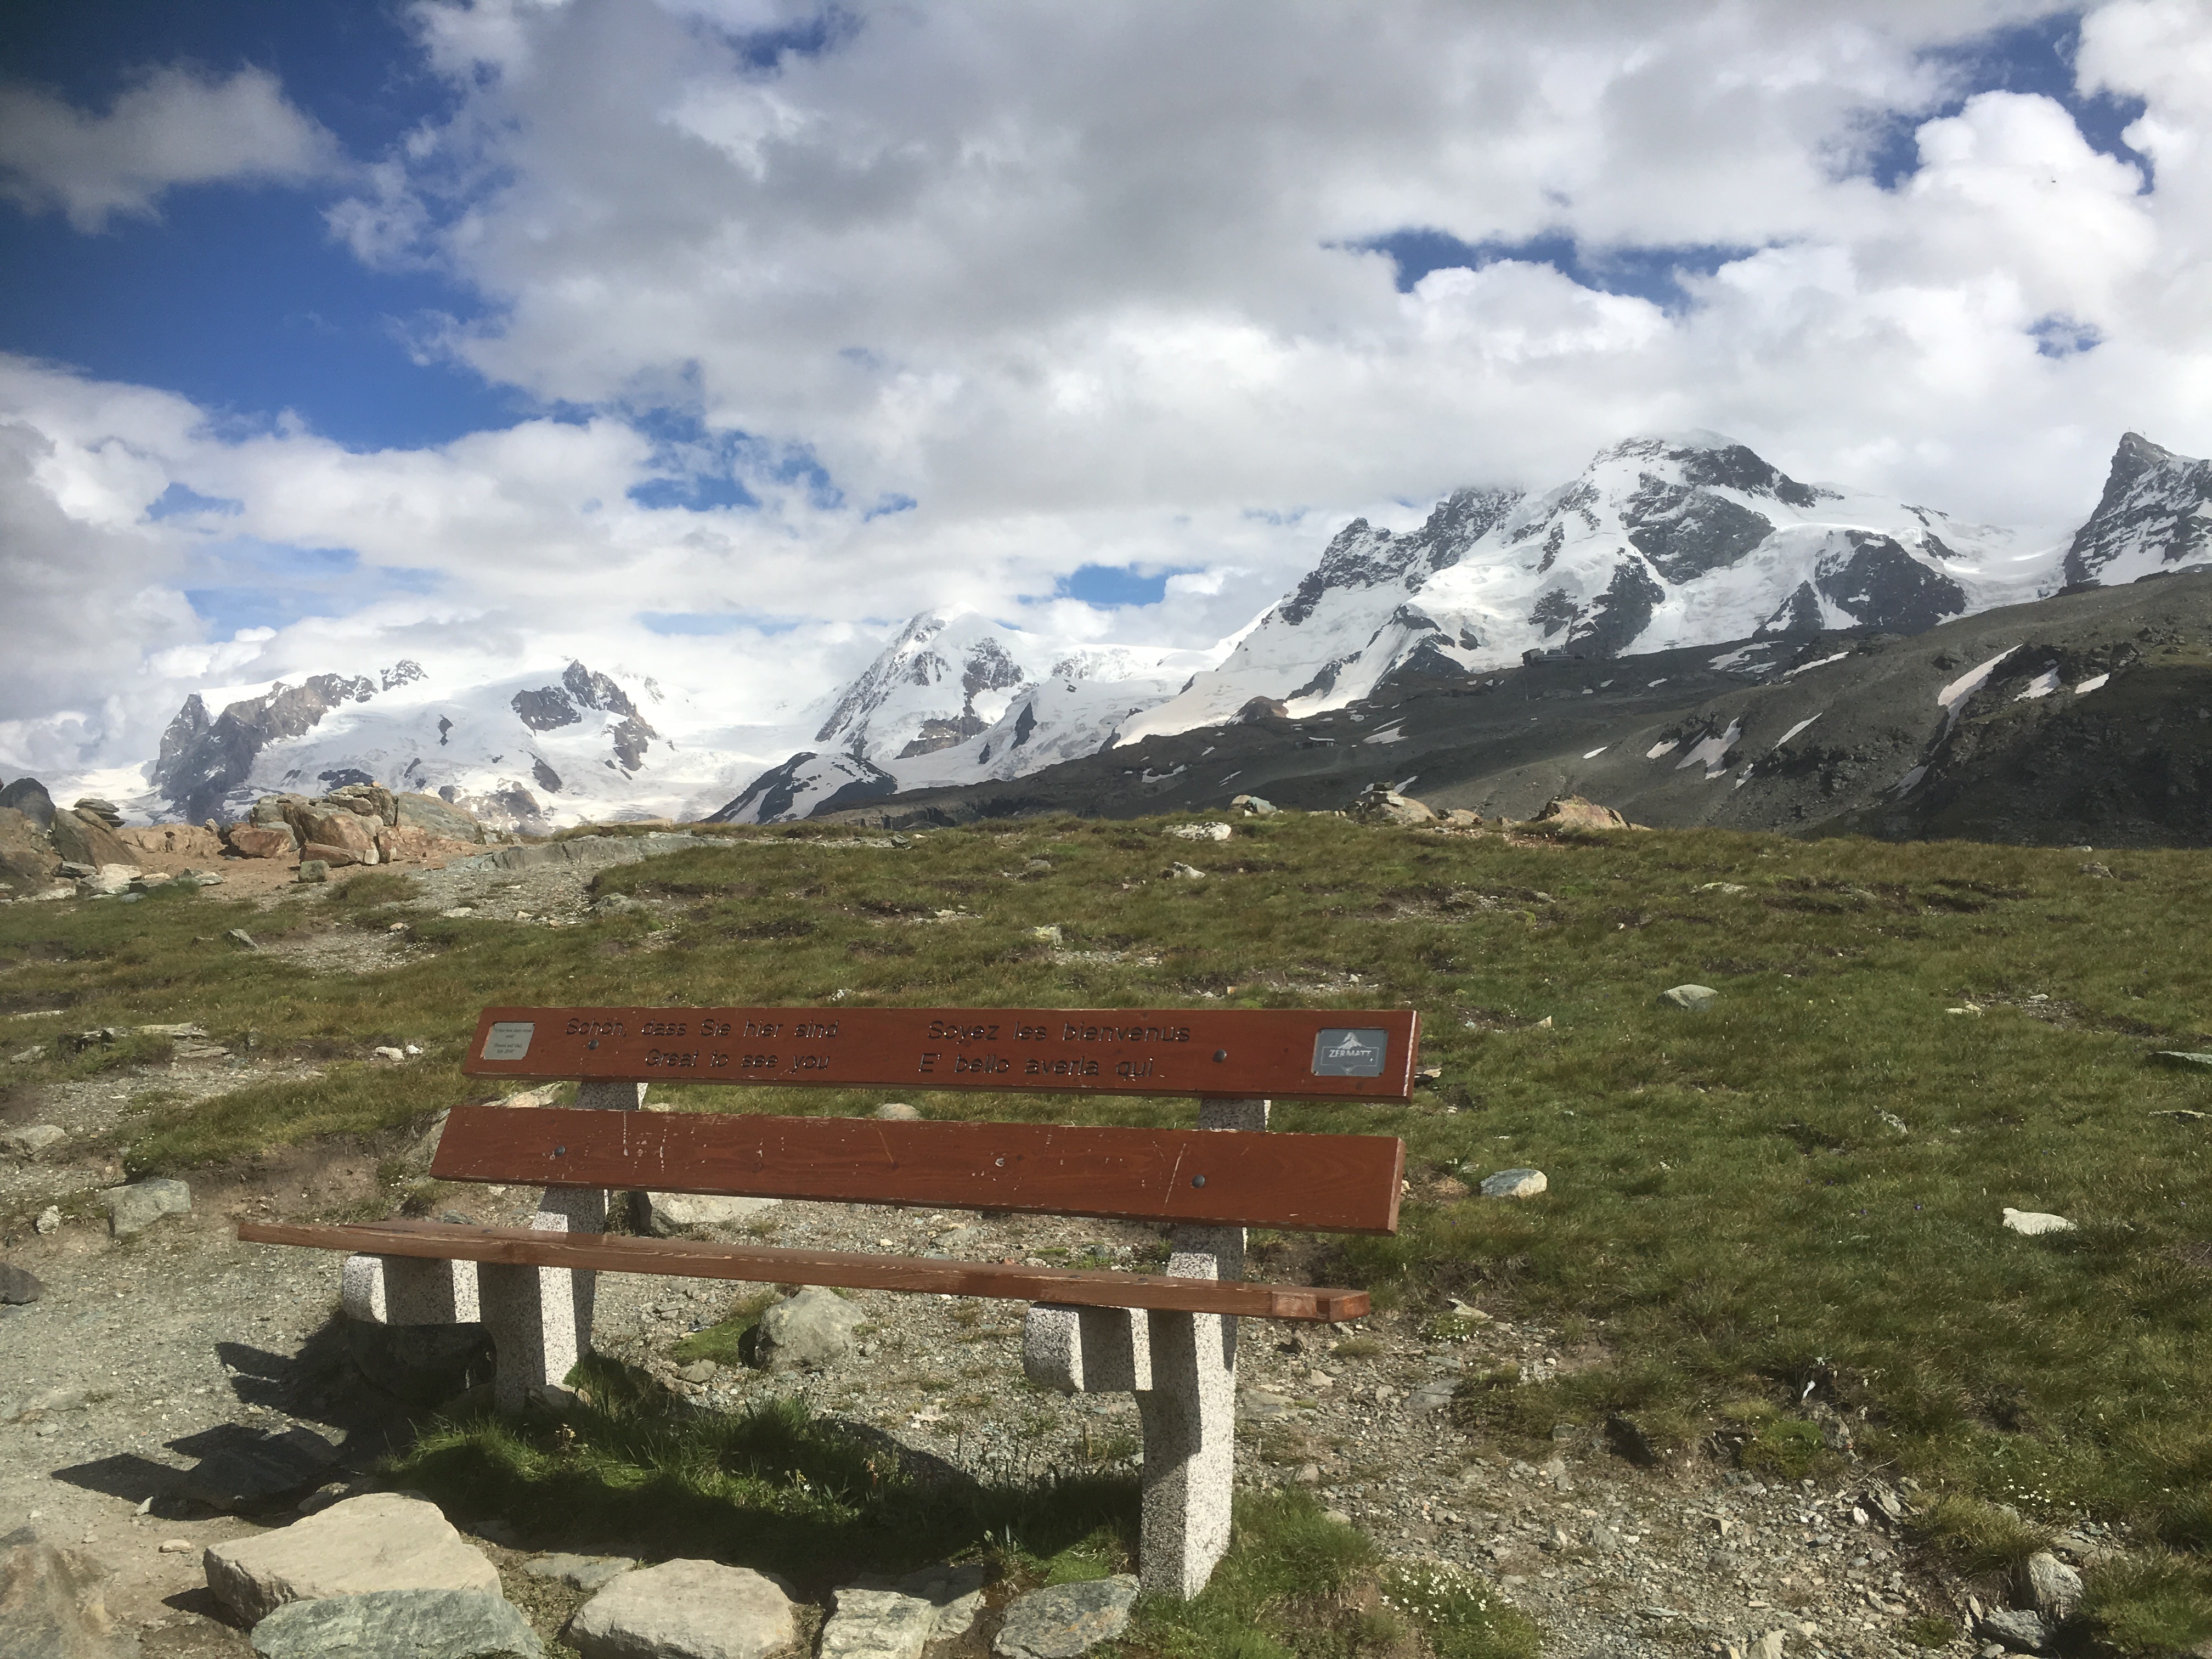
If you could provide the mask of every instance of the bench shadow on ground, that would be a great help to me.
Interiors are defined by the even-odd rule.
[[[672,1395],[643,1370],[594,1355],[573,1376],[580,1398],[562,1413],[504,1419],[477,1405],[424,1420],[410,1449],[387,1466],[394,1483],[422,1490],[465,1526],[497,1525],[516,1547],[635,1555],[711,1557],[781,1573],[805,1593],[818,1595],[864,1572],[897,1572],[979,1551],[1046,1559],[1081,1545],[1133,1556],[1138,1520],[1137,1481],[1126,1474],[987,1482],[869,1424],[811,1413],[795,1400],[769,1401],[732,1413],[713,1411]]]
[[[212,1510],[252,1515],[288,1507],[317,1486],[368,1472],[411,1443],[416,1420],[437,1405],[489,1381],[493,1351],[480,1326],[389,1328],[356,1323],[335,1314],[291,1355],[226,1340],[214,1345],[240,1411],[237,1418],[166,1442],[167,1449],[190,1462],[184,1468],[136,1454],[118,1454],[52,1471],[54,1479],[140,1504],[162,1518],[186,1518]]]

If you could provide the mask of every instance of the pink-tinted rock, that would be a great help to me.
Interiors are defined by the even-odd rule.
[[[138,853],[210,860],[219,856],[222,847],[216,834],[200,825],[161,825],[147,827],[125,827],[114,833],[126,845]]]
[[[378,824],[373,817],[344,808],[326,811],[311,811],[305,815],[306,842],[344,850],[353,855],[344,862],[376,863],[374,856],[363,858],[362,854],[374,854]],[[308,856],[325,856],[312,852]]]
[[[244,857],[271,859],[289,859],[297,849],[297,843],[289,827],[283,824],[267,825],[241,823],[232,827],[228,834],[231,850]]]

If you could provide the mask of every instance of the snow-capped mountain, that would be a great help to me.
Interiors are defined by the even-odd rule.
[[[2131,431],[2121,439],[2097,510],[2076,534],[2065,556],[2063,569],[2067,584],[2121,585],[2146,574],[2212,559],[2212,462],[2178,455]]]
[[[1006,626],[965,606],[915,616],[872,665],[832,700],[809,748],[763,775],[714,815],[719,822],[787,822],[899,790],[1011,778],[1104,748],[1125,722],[1170,697],[1224,656],[1229,642],[1202,651],[1077,644]]]
[[[105,787],[134,816],[198,818],[234,811],[260,793],[368,781],[447,795],[499,826],[539,830],[587,819],[701,813],[743,823],[786,821],[902,791],[1007,781],[1112,745],[1224,722],[1250,708],[1304,716],[1339,708],[1418,676],[1481,677],[1536,656],[1606,658],[1846,627],[1909,634],[1992,607],[2212,561],[2212,464],[2173,454],[2132,432],[2120,441],[2102,501],[2068,546],[1846,487],[1793,480],[1742,444],[1702,432],[1632,439],[1601,453],[1575,479],[1540,495],[1493,488],[1455,491],[1407,533],[1353,520],[1299,583],[1239,632],[1204,650],[1083,643],[1014,628],[967,607],[916,615],[856,678],[788,726],[746,726],[747,712],[577,663],[487,683],[442,684],[414,665],[195,694],[168,728],[143,794]]]
[[[1355,702],[1391,677],[1431,672],[1474,674],[1517,663],[1530,651],[1604,658],[1776,633],[1855,626],[1915,633],[1950,617],[2056,589],[2057,549],[2021,546],[2017,534],[1848,488],[1798,483],[1741,445],[1712,433],[1633,439],[1601,453],[1577,478],[1541,495],[1462,489],[1439,504],[1419,530],[1402,536],[1356,520],[1337,536],[1314,571],[1258,621],[1218,669],[1122,728],[1122,741],[1232,719],[1257,697],[1300,716]]]
[[[437,793],[496,827],[539,831],[580,820],[684,815],[702,793],[712,793],[750,757],[672,741],[667,732],[705,726],[684,698],[672,698],[650,678],[611,676],[573,661],[563,670],[459,687],[442,686],[415,663],[404,661],[372,677],[322,674],[301,681],[191,695],[163,736],[147,795],[125,803],[125,811],[160,817],[236,817],[259,794],[289,791],[318,795],[348,783],[377,782],[396,790]]]

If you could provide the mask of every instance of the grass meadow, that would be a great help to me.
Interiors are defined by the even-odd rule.
[[[1674,1458],[1816,1474],[1839,1456],[1809,1422],[1842,1425],[1861,1461],[1940,1495],[1920,1519],[1928,1543],[1976,1565],[2001,1565],[2080,1514],[2130,1524],[2138,1548],[2094,1578],[2087,1632],[2124,1650],[2180,1648],[2212,1636],[2212,1070],[2160,1061],[2160,1050],[2212,1050],[2204,939],[2212,908],[2206,856],[1662,831],[1544,838],[1448,836],[1291,814],[1242,822],[1223,844],[1163,839],[1163,821],[1020,820],[918,835],[895,848],[835,829],[744,831],[725,845],[606,871],[595,884],[650,903],[571,929],[404,911],[408,878],[374,872],[258,915],[212,890],[114,902],[0,909],[0,1013],[64,1008],[63,1017],[11,1021],[25,1044],[66,1029],[196,1020],[219,1040],[319,1058],[319,1078],[252,1087],[185,1111],[149,1102],[124,1152],[143,1173],[241,1164],[276,1143],[393,1132],[486,1091],[458,1070],[477,1008],[488,1002],[1055,1006],[1413,1006],[1423,1015],[1423,1063],[1439,1071],[1407,1108],[1283,1104],[1280,1127],[1402,1135],[1414,1194],[1396,1238],[1330,1240],[1297,1265],[1426,1319],[1460,1297],[1498,1316],[1546,1324],[1594,1361],[1546,1383],[1464,1387],[1462,1420],[1507,1439],[1616,1415]],[[428,957],[367,977],[318,976],[223,943],[227,927],[271,937],[331,920],[380,931],[404,915]],[[1189,1102],[908,1094],[931,1116],[1187,1123]],[[698,1110],[860,1113],[884,1095],[690,1086],[668,1094]],[[1251,1519],[1249,1539],[1278,1538],[1224,1581],[1266,1577],[1270,1553],[1316,1549],[1352,1573],[1358,1548],[1290,1510]],[[1366,1650],[1346,1618],[1242,1620],[1254,1655]],[[156,1054],[143,1041],[9,1066],[10,1089]],[[1517,1203],[1468,1195],[1484,1174],[1520,1165],[1544,1170],[1550,1191]],[[2000,1225],[2004,1207],[2067,1216],[2075,1231],[2027,1238]],[[479,1429],[473,1455],[486,1470],[538,1455]],[[1464,1653],[1519,1652],[1519,1637],[1475,1620]],[[1209,1650],[1163,1613],[1150,1627],[1159,1652]],[[368,1063],[373,1045],[414,1042],[427,1053],[403,1067]],[[1685,981],[1720,994],[1698,1013],[1656,1000]]]

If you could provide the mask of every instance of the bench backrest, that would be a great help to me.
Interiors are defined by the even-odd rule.
[[[463,1069],[471,1075],[523,1079],[1196,1096],[1405,1102],[1410,1097],[1419,1018],[1411,1011],[934,1009],[743,1007],[573,1008],[492,1007],[483,1012]]]
[[[430,1171],[438,1179],[978,1209],[1301,1231],[1386,1233],[1396,1231],[1404,1145],[1396,1137],[1285,1133],[1243,1134],[1188,1130],[955,1121],[920,1121],[464,1106],[451,1112]]]
[[[1006,1211],[1314,1231],[1395,1232],[1402,1182],[1403,1143],[1390,1136],[1224,1133],[1219,1131],[543,1109],[475,1106],[452,1112],[431,1173],[444,1179]],[[471,1075],[623,1083],[661,1081],[805,1087],[871,1087],[1403,1102],[1410,1096],[1419,1022],[1410,1011],[493,1007],[483,1012],[463,1068]]]

